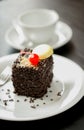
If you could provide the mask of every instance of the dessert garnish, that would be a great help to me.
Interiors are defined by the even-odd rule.
[[[46,44],[42,44],[34,48],[32,52],[28,52],[21,50],[20,54],[24,56],[23,57],[21,63],[25,65],[29,65],[30,64],[34,66],[37,66],[40,60],[46,59],[46,58],[50,57],[53,53],[53,49],[51,48],[52,47]]]
[[[53,54],[53,50],[52,47],[46,44],[42,44],[38,46],[33,49],[32,53],[38,54],[39,58],[41,59],[45,59],[49,57]]]
[[[31,53],[29,56],[28,60],[30,61],[32,65],[37,65],[39,61],[39,56],[37,54]]]

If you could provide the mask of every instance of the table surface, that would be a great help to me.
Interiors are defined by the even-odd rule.
[[[11,26],[12,22],[13,19],[16,18],[17,15],[28,9],[35,8],[45,8],[52,9],[56,10],[59,14],[60,15],[60,19],[70,25],[73,31],[73,36],[70,42],[64,46],[56,50],[54,50],[54,53],[57,54],[64,56],[74,61],[79,64],[83,69],[84,67],[84,0],[0,0],[0,57],[9,54],[18,52],[18,50],[14,49],[8,45],[4,38],[6,30]],[[84,98],[82,98],[77,104],[67,111],[55,116],[49,118],[36,121],[32,121],[28,122],[29,121],[23,122],[15,122],[0,120],[0,127],[14,127],[12,126],[18,127],[16,126],[20,127],[37,128],[45,128],[45,127],[49,128],[53,128],[59,130],[59,129],[62,130],[84,130]]]

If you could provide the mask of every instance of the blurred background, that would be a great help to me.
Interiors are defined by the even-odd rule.
[[[55,10],[59,13],[60,19],[61,20],[67,23],[72,28],[73,32],[73,36],[69,44],[68,44],[64,47],[55,51],[56,53],[61,54],[65,56],[70,58],[71,59],[76,61],[77,62],[84,68],[84,61],[81,60],[81,63],[80,60],[81,59],[83,59],[84,53],[84,34],[84,17],[83,19],[84,11],[84,1],[82,0],[0,0],[0,48],[0,56],[2,56],[11,53],[16,52],[18,51],[14,49],[8,45],[5,39],[5,34],[7,30],[12,24],[12,20],[15,19],[18,15],[19,14],[29,9],[36,8],[42,8],[53,9]]]

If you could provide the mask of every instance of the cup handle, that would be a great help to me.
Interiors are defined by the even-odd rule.
[[[13,25],[18,34],[20,38],[20,43],[18,44],[22,45],[25,44],[25,45],[29,43],[30,40],[27,38],[26,37],[23,32],[20,26],[17,21],[18,20],[14,20],[13,23]]]

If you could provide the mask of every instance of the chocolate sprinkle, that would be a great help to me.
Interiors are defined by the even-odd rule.
[[[10,89],[7,89],[8,92],[10,92]]]
[[[24,101],[27,101],[27,99],[24,99]]]
[[[50,99],[50,101],[53,101],[53,99]]]
[[[45,96],[48,97],[48,95]]]
[[[8,100],[11,101],[15,101],[12,99]]]
[[[59,82],[57,79],[56,82]]]
[[[51,93],[52,93],[52,90],[48,91]]]
[[[39,98],[42,100],[43,100],[43,98]]]
[[[3,100],[5,106],[7,106],[7,101],[9,100]]]
[[[16,101],[19,102],[19,100]]]
[[[36,108],[34,104],[33,106],[30,107],[33,108],[35,109]]]
[[[9,95],[11,93],[7,92],[6,95]]]
[[[59,92],[58,91],[57,96],[61,96],[61,92]]]
[[[4,102],[4,105],[7,106],[7,102]]]
[[[8,95],[9,98],[12,98],[10,97],[12,96]]]
[[[37,99],[35,98],[30,97],[30,101],[28,102],[33,103],[35,103],[33,102]]]
[[[35,105],[38,106],[39,106],[39,104]]]
[[[9,100],[3,100],[3,102],[7,102]]]

